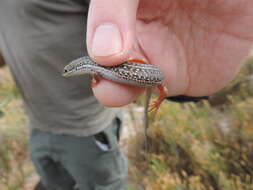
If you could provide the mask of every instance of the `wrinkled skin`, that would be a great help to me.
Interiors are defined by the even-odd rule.
[[[139,0],[141,1],[133,0],[91,0],[91,4],[89,12],[87,38],[87,45],[90,56],[100,64],[105,65],[115,65],[132,57],[137,58],[144,58],[150,63],[159,66],[166,76],[165,84],[169,91],[169,95],[179,95],[200,96],[209,95],[223,88],[235,75],[238,71],[243,61],[249,53],[253,40],[253,0]],[[115,83],[110,81],[102,80],[93,89],[95,95],[101,103],[107,106],[120,106],[128,104],[137,98],[144,89]],[[96,27],[103,23],[112,23],[118,26],[121,36],[123,42],[122,49],[114,54],[94,54],[93,38]],[[108,34],[97,46],[105,46],[109,50],[114,44]]]

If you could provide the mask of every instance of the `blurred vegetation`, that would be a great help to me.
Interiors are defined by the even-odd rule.
[[[29,177],[33,170],[32,166],[29,162],[27,154],[27,143],[26,120],[22,106],[21,98],[19,94],[11,77],[7,68],[1,68],[0,71],[0,145],[0,190],[24,190],[29,189],[25,187],[27,178]]]
[[[139,184],[139,188],[133,186],[128,188],[132,190],[138,189],[155,190],[253,190],[253,184],[253,90],[252,88],[253,58],[250,58],[244,66],[236,79],[231,84],[221,91],[214,95],[207,101],[200,102],[196,104],[190,103],[181,104],[170,102],[163,103],[159,111],[155,117],[151,115],[150,119],[151,125],[148,131],[148,148],[145,150],[143,134],[139,133],[128,141],[128,154],[130,165],[129,171],[131,180],[135,184]],[[0,69],[0,184],[0,190],[24,190],[29,189],[27,186],[27,180],[34,171],[27,152],[27,140],[26,119],[22,105],[21,98],[7,69],[8,68]],[[142,128],[139,123],[137,127]]]
[[[253,184],[253,93],[252,84],[253,58],[250,58],[244,66],[235,80],[227,87],[218,93],[210,97],[209,101],[203,101],[196,104],[190,103],[181,104],[171,102],[163,103],[160,110],[156,116],[150,118],[151,126],[148,131],[148,150],[145,149],[143,142],[143,135],[140,134],[132,139],[129,151],[129,156],[131,165],[130,170],[130,175],[132,179],[143,186],[143,189],[152,190],[253,190]]]

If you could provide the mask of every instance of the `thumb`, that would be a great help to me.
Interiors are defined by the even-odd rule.
[[[97,62],[106,66],[111,66],[124,61],[127,59],[132,48],[135,36],[135,32],[136,14],[139,0],[91,0],[90,5],[88,17],[87,30],[87,44],[89,55]]]
[[[89,55],[97,62],[105,66],[112,66],[121,63],[127,59],[134,43],[135,35],[136,14],[139,0],[91,0],[88,17],[87,30],[87,44]],[[100,102],[106,106],[122,106],[131,103],[135,99],[136,99],[143,89],[112,82],[107,80],[101,80],[98,85],[92,88],[95,96]]]

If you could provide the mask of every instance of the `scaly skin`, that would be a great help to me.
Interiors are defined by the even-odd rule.
[[[160,93],[159,98],[151,105],[150,112],[158,109],[161,103],[168,95],[167,90],[162,83],[164,77],[163,73],[159,69],[159,68],[153,65],[147,63],[141,60],[135,59],[129,60],[119,65],[115,66],[109,66],[105,67],[97,64],[93,61],[87,56],[84,56],[73,61],[64,67],[63,74],[64,77],[68,77],[77,75],[88,74],[94,76],[92,82],[92,87],[98,84],[99,80],[99,76],[115,82],[122,83],[129,85],[139,86],[144,87],[157,87]]]

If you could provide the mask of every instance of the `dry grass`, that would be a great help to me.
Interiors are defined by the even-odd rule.
[[[26,118],[22,106],[22,102],[19,94],[11,77],[7,68],[0,69],[0,136],[0,144],[1,142],[0,151],[0,190],[28,190],[29,188],[26,183],[27,178],[32,174],[34,170],[29,161],[29,157],[27,152],[27,141]]]
[[[253,100],[250,80],[243,80],[250,74],[249,70],[252,66],[252,59],[248,64],[244,67],[236,80],[227,88],[212,97],[210,102],[206,101],[196,104],[191,103],[183,104],[168,102],[163,104],[158,115],[153,119],[151,118],[152,126],[148,132],[148,152],[144,151],[143,136],[137,136],[132,139],[129,154],[131,161],[130,176],[136,181],[142,184],[148,190],[253,190]]]

